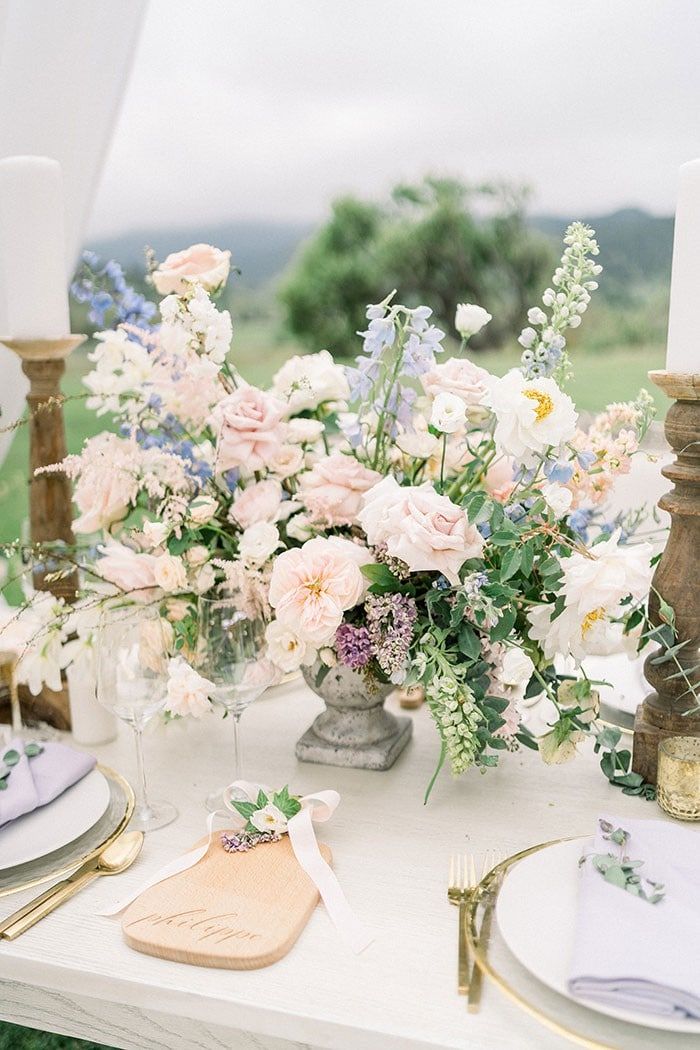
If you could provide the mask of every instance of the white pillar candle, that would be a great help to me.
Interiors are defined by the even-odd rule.
[[[68,277],[61,168],[58,162],[47,157],[31,156],[13,156],[0,161],[0,281],[6,304],[7,330],[0,335],[20,339],[58,338],[69,334]]]
[[[667,372],[700,374],[700,158],[681,165],[675,223],[666,366]]]
[[[85,650],[67,667],[66,674],[68,685],[72,736],[76,743],[87,746],[92,746],[108,742],[116,738],[117,732],[116,718],[106,709],[99,704],[96,694],[96,675],[94,655],[91,650]]]

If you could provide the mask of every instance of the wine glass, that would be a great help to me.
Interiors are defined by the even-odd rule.
[[[199,599],[199,634],[198,655],[200,672],[213,683],[212,701],[225,709],[226,714],[232,716],[234,745],[232,781],[242,778],[242,756],[239,724],[242,713],[276,678],[277,671],[266,656],[265,619],[247,609],[239,593],[225,596]],[[224,787],[207,795],[205,802],[208,811],[213,812],[225,808]]]
[[[167,647],[159,611],[153,607],[130,606],[107,610],[100,619],[97,652],[97,698],[100,703],[133,729],[136,749],[137,774],[135,787],[136,803],[130,825],[134,830],[151,831],[169,824],[178,814],[170,802],[153,802],[148,799],[142,747],[142,735],[145,725],[164,708],[167,698]]]

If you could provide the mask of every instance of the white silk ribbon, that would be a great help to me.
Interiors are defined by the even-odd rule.
[[[298,862],[317,888],[328,913],[340,936],[355,954],[362,952],[373,940],[351,909],[335,874],[321,855],[313,827],[313,823],[325,823],[331,818],[340,800],[339,793],[331,789],[300,797],[301,810],[288,820],[287,827],[291,845]],[[99,914],[112,918],[120,913],[149,888],[196,865],[208,853],[214,835],[213,822],[222,811],[209,815],[207,822],[207,842],[168,863],[130,894]],[[226,816],[235,815],[239,828],[245,823],[234,808],[233,800],[255,802],[261,789],[270,797],[271,791],[263,785],[245,781],[235,781],[224,791],[224,799],[227,807]]]

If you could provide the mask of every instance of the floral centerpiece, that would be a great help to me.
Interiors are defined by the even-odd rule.
[[[325,350],[287,360],[266,390],[248,384],[235,368],[230,314],[215,304],[229,273],[229,254],[202,244],[170,257],[149,276],[162,298],[157,325],[154,305],[131,292],[114,262],[100,269],[91,257],[73,289],[99,324],[113,318],[117,326],[98,333],[87,377],[88,408],[111,417],[117,428],[87,440],[82,452],[54,466],[75,480],[76,534],[91,538],[75,555],[53,550],[53,559],[79,560],[85,585],[73,609],[43,594],[9,619],[27,642],[24,677],[35,686],[92,639],[96,607],[118,599],[159,603],[172,647],[169,712],[200,717],[209,707],[206,684],[196,673],[197,597],[218,588],[235,589],[250,609],[267,619],[268,654],[283,673],[302,669],[317,687],[333,667],[355,672],[370,689],[403,684],[422,684],[438,736],[440,757],[454,773],[497,764],[501,752],[534,746],[547,763],[569,758],[586,732],[596,732],[608,775],[634,791],[643,789],[612,737],[595,724],[597,694],[583,670],[586,655],[636,650],[652,632],[643,610],[650,583],[651,547],[633,539],[640,514],[608,518],[604,501],[617,475],[627,472],[653,414],[649,395],[609,407],[584,431],[565,387],[570,371],[565,332],[580,325],[600,273],[593,231],[576,222],[567,231],[561,264],[520,336],[522,363],[499,378],[468,357],[468,341],[491,317],[482,307],[463,303],[455,315],[462,346],[457,356],[442,360],[444,333],[431,323],[431,309],[399,305],[394,292],[368,310],[361,351],[353,367],[343,367]],[[522,702],[545,694],[552,709],[550,731],[537,741],[522,722]]]

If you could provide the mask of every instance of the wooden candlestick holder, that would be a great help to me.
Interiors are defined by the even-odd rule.
[[[58,339],[4,339],[0,341],[20,357],[23,370],[30,383],[27,400],[29,406],[30,458],[29,485],[30,537],[32,544],[49,544],[59,540],[73,546],[71,485],[69,479],[62,473],[36,474],[38,468],[52,465],[64,459],[67,452],[60,382],[68,355],[86,339],[84,335],[68,335]],[[70,728],[68,691],[66,685],[58,692],[44,688],[38,696],[32,696],[25,690],[21,690],[22,711],[31,718],[48,722],[62,729]],[[75,600],[78,585],[77,571],[55,581],[45,579],[50,567],[34,569],[33,582],[36,589],[48,591],[68,601]]]
[[[700,691],[700,671],[693,670],[700,662],[700,582],[698,568],[700,561],[700,374],[679,374],[654,370],[648,376],[674,402],[668,411],[665,422],[665,433],[677,460],[662,470],[663,476],[674,482],[674,487],[660,499],[658,506],[670,514],[671,526],[667,544],[654,574],[649,602],[649,618],[654,625],[659,625],[659,595],[673,608],[678,641],[687,643],[676,656],[687,677],[679,676],[679,666],[673,661],[655,665],[652,661],[664,651],[656,648],[645,662],[645,676],[653,690],[636,710],[632,768],[651,783],[656,784],[659,741],[670,736],[700,736],[700,715],[695,698],[688,690],[688,681]]]

